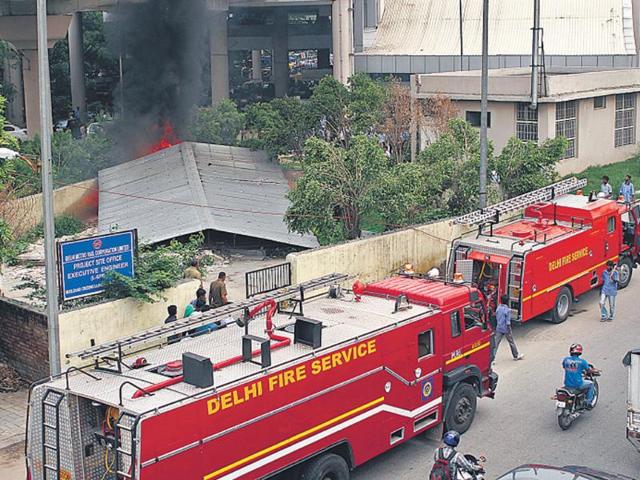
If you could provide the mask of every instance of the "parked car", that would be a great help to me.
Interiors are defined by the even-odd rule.
[[[638,480],[628,476],[602,471],[583,466],[571,466],[557,467],[545,465],[531,464],[525,464],[507,472],[496,480]]]
[[[22,141],[28,140],[27,130],[14,125],[9,123],[4,123],[3,131],[16,138]]]

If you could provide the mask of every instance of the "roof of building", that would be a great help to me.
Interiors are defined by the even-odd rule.
[[[541,26],[543,30],[545,55],[636,55],[631,0],[558,0],[541,2]],[[436,0],[386,0],[384,14],[373,44],[366,51],[366,55],[460,55],[460,23],[459,2]],[[489,10],[489,55],[526,55],[531,53],[531,29],[533,25],[533,2],[526,3],[521,0],[491,0]],[[463,5],[463,18],[462,39],[464,55],[480,55],[482,31],[482,0],[464,0]]]
[[[546,90],[539,98],[539,103],[550,103],[597,96],[619,94],[640,91],[640,69],[601,70],[594,68],[551,68],[546,70]],[[444,94],[454,100],[480,100],[481,70],[423,74],[416,75],[415,96],[423,98]],[[502,68],[489,70],[488,97],[490,101],[528,101],[531,95],[530,68]]]
[[[289,232],[283,217],[290,203],[287,198],[288,184],[281,169],[269,160],[265,152],[236,147],[187,142],[99,172],[99,232],[137,228],[139,238],[144,242],[155,243],[189,234],[207,230],[226,232],[304,247],[314,247],[319,245],[314,237]]]

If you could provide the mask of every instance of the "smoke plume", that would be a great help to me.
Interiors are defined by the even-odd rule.
[[[112,50],[123,59],[123,81],[115,95],[122,117],[118,127],[118,142],[125,156],[136,156],[162,139],[167,124],[171,125],[179,138],[184,132],[190,112],[201,98],[203,67],[206,63],[207,41],[206,5],[204,0],[148,0],[144,2],[123,2],[114,11],[114,26],[110,42]]]

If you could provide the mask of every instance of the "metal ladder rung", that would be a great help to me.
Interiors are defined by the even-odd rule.
[[[128,432],[132,432],[134,428],[123,425],[117,425],[118,430],[123,430]]]
[[[128,473],[126,473],[122,471],[119,470],[115,473],[118,475],[123,477],[127,479],[132,479],[132,475]]]
[[[46,464],[45,464],[42,466],[46,469],[51,470],[56,472],[58,471],[58,467],[57,466],[53,466]]]
[[[58,450],[58,446],[57,445],[53,445],[46,443],[44,443],[44,447],[48,449],[55,450],[57,451]]]
[[[132,452],[126,450],[119,447],[118,449],[117,447],[117,452],[130,457],[132,456]]]
[[[57,426],[49,423],[43,422],[43,426],[48,428],[57,429]]]

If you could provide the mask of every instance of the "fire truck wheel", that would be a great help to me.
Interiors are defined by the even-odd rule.
[[[446,430],[455,430],[461,434],[467,431],[470,427],[475,416],[477,400],[477,393],[475,389],[472,385],[466,383],[462,383],[458,385],[448,403],[446,412],[445,421]]]
[[[627,257],[623,257],[620,261],[618,265],[619,277],[619,283],[618,285],[619,289],[626,288],[629,284],[632,276],[633,270],[633,266],[632,261]]]
[[[303,480],[350,480],[349,468],[346,461],[341,456],[330,453],[320,455],[320,456],[310,461],[304,469],[302,477]]]
[[[571,308],[573,301],[573,296],[570,289],[566,286],[561,288],[557,296],[555,304],[550,317],[550,322],[557,324],[564,322],[568,318]]]

